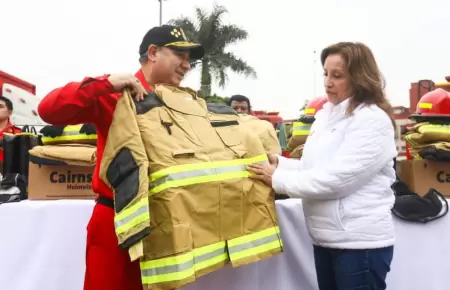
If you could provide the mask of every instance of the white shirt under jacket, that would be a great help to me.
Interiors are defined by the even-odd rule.
[[[387,114],[376,105],[360,105],[351,116],[344,114],[349,104],[349,99],[335,106],[330,103],[325,104],[323,109],[318,112],[305,145],[301,160],[289,159],[279,156],[279,164],[272,178],[274,190],[278,193],[283,193],[302,200],[307,227],[315,245],[331,248],[346,249],[370,249],[390,246],[394,244],[394,233],[392,217],[390,212],[395,200],[391,187],[396,177],[393,167],[393,160],[397,155],[393,126]]]

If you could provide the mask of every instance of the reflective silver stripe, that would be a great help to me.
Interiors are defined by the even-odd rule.
[[[230,254],[230,256],[239,252],[253,248],[276,241],[280,239],[278,234],[275,234],[265,237],[249,242],[244,243],[239,245],[231,246],[233,247],[228,247],[228,250]]]
[[[194,256],[194,259],[183,263],[174,265],[166,266],[155,268],[141,270],[141,275],[149,277],[152,276],[167,274],[185,271],[189,269],[194,267],[194,265],[220,256],[226,253],[225,248],[221,248],[213,251],[209,253],[197,256]],[[176,259],[176,257],[172,257],[168,259]]]
[[[116,229],[128,223],[137,217],[148,212],[148,206],[146,205],[144,205],[140,207],[134,212],[130,215],[128,215],[119,220],[116,220],[115,223],[115,227]]]
[[[79,135],[86,135],[88,134],[84,134],[83,132],[83,134],[78,131],[63,131],[62,135],[60,136],[64,136]]]
[[[293,130],[296,131],[304,130],[308,130],[312,127],[309,125],[305,126],[297,126],[293,127]]]
[[[246,170],[246,166],[242,165],[237,165],[235,166],[222,167],[214,168],[208,168],[189,171],[185,172],[181,172],[169,174],[165,176],[150,183],[150,188],[155,187],[169,181],[173,181],[178,180],[190,178],[203,176],[220,174],[224,173],[244,171]]]
[[[211,176],[226,173],[239,172],[243,172],[247,170],[245,165],[234,165],[232,166],[228,166],[213,168],[198,169],[196,170],[180,172],[168,174],[167,175],[156,180],[150,183],[150,188],[153,188],[162,184],[166,182],[185,179],[190,178],[205,176]],[[257,163],[267,163],[267,160],[262,162],[254,162]]]

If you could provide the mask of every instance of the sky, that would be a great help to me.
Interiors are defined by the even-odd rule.
[[[399,1],[316,0],[312,1],[288,0],[271,1],[267,0],[168,0],[163,2],[163,22],[183,15],[194,17],[194,6],[209,10],[216,4],[225,6],[229,12],[223,23],[232,23],[248,31],[250,37],[245,41],[227,48],[256,68],[257,79],[250,79],[230,73],[228,83],[224,89],[213,84],[213,93],[224,96],[242,94],[249,97],[255,109],[281,111],[283,116],[296,116],[304,101],[323,94],[323,74],[319,58],[321,50],[328,45],[340,41],[361,41],[371,47],[387,82],[386,91],[392,104],[409,107],[409,83],[422,79],[431,79],[437,82],[445,82],[444,76],[450,75],[450,42],[448,27],[449,0],[429,0],[425,2],[417,0]],[[86,76],[96,76],[108,73],[134,73],[139,69],[138,48],[143,36],[150,28],[159,24],[159,0],[134,0],[130,1],[108,0],[38,0],[0,0],[0,69],[37,85],[37,93],[41,98],[50,91],[71,81],[80,81]],[[194,70],[189,73],[181,85],[199,89],[199,72]]]

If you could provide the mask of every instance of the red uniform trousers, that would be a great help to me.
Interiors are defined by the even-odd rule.
[[[114,210],[111,208],[102,204],[96,204],[87,228],[86,270],[84,286],[84,290],[143,290],[141,279],[139,261],[131,262],[129,256],[128,251],[119,249],[114,226]]]

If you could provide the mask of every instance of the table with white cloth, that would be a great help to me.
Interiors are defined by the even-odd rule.
[[[27,201],[0,205],[0,289],[11,290],[83,290],[85,264],[86,227],[92,212],[94,202],[79,200],[61,200],[57,201]],[[285,250],[283,254],[263,261],[238,268],[226,267],[198,279],[196,283],[186,286],[182,290],[202,290],[206,289],[225,290],[318,290],[317,286],[311,241],[306,230],[301,201],[297,199],[277,201],[277,211]],[[388,278],[388,290],[450,290],[450,276],[447,271],[450,267],[450,215],[443,218],[424,225],[395,220],[396,240],[394,258]]]

